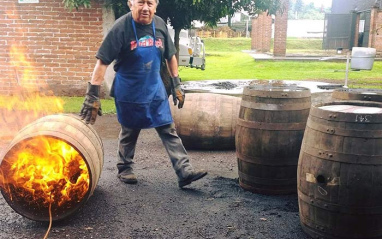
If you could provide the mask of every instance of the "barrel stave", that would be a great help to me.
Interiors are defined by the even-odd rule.
[[[305,232],[314,237],[331,238],[382,238],[382,182],[382,140],[378,130],[381,126],[380,114],[373,114],[369,122],[355,121],[357,114],[350,112],[335,112],[320,109],[320,106],[341,104],[348,105],[378,107],[382,105],[362,102],[333,102],[312,107],[305,132],[300,153],[298,165],[298,189],[300,216],[301,224]]]
[[[254,192],[266,194],[287,194],[296,192],[296,184],[297,166],[298,158],[307,118],[309,114],[310,104],[310,93],[308,89],[304,88],[290,88],[287,86],[280,86],[273,88],[273,86],[249,86],[244,89],[236,132],[236,137],[235,141],[238,164],[240,186],[247,190]]]
[[[198,149],[227,150],[235,148],[235,138],[236,122],[239,112],[240,103],[241,99],[237,97],[207,93],[191,93],[193,94],[188,94],[184,105],[182,109],[177,109],[177,107],[172,105],[171,108],[172,113],[178,134],[182,141],[186,149]]]

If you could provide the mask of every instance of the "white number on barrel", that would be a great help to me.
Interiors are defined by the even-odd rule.
[[[371,118],[371,115],[356,115],[355,123],[356,122],[370,122]]]

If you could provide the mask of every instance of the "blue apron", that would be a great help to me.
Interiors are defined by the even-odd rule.
[[[161,54],[160,50],[156,46],[155,27],[154,20],[152,23],[154,42],[152,38],[142,39],[142,46],[140,46],[136,31],[135,23],[132,19],[132,24],[136,40],[137,47],[131,52],[131,56],[127,57],[116,72],[115,85],[115,101],[118,119],[123,126],[130,128],[151,128],[169,124],[173,122],[166,91],[160,76]],[[146,43],[152,46],[143,46]]]

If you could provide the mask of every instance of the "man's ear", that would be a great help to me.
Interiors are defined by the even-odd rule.
[[[127,3],[128,6],[130,10],[132,9],[132,5],[131,0],[128,0]]]

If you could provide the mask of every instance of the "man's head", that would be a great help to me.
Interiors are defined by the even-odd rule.
[[[149,24],[151,23],[157,7],[159,0],[128,0],[128,4],[132,12],[133,19],[138,23],[143,24]]]

